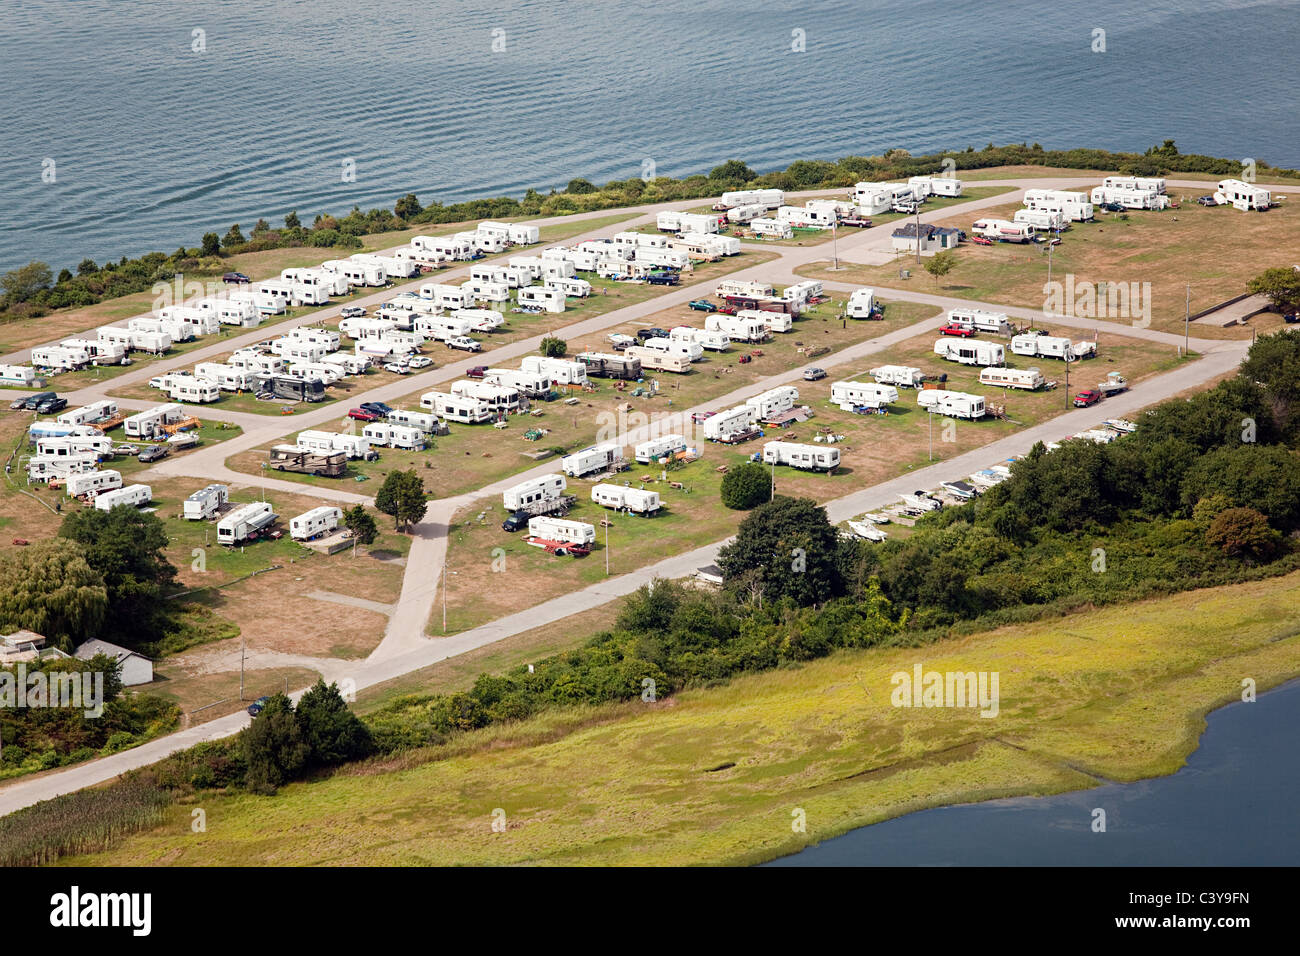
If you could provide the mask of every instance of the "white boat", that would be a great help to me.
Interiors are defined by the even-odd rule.
[[[875,524],[886,524],[890,522],[890,515],[883,513],[865,513],[862,520]]]
[[[1119,432],[1124,433],[1131,433],[1135,431],[1137,427],[1136,423],[1128,420],[1120,419],[1107,419],[1102,424]]]
[[[849,521],[847,526],[859,537],[871,541],[877,542],[886,540],[887,534],[869,522]]]

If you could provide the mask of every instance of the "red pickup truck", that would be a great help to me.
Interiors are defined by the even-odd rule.
[[[958,325],[949,324],[939,329],[939,334],[944,335],[962,337],[972,337],[975,333],[974,329]]]

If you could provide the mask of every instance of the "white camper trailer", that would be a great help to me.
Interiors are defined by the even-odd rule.
[[[343,452],[350,459],[364,459],[370,454],[370,442],[365,435],[356,435],[317,430],[303,430],[295,439],[296,449],[327,455]]]
[[[244,299],[210,297],[196,301],[196,307],[212,312],[220,324],[248,328],[259,326],[263,317],[254,302]]]
[[[593,486],[591,493],[591,501],[603,507],[626,511],[633,514],[652,515],[661,508],[660,494],[652,490],[622,486],[613,484],[602,483]]]
[[[1267,210],[1272,204],[1271,194],[1268,189],[1235,179],[1226,179],[1218,182],[1215,197],[1221,204],[1229,204],[1239,210]]]
[[[977,309],[963,308],[951,310],[947,313],[948,325],[1001,335],[1010,335],[1011,329],[1011,324],[1006,314]]]
[[[194,371],[195,378],[208,381],[214,383],[220,390],[237,392],[252,388],[252,378],[248,370],[231,365],[210,362],[197,364]]]
[[[211,403],[220,399],[220,389],[217,383],[208,379],[194,376],[184,376],[168,384],[166,391],[168,395],[173,401],[193,403]]]
[[[479,302],[506,303],[510,298],[510,286],[505,282],[472,278],[462,284],[461,288],[467,292],[472,301]],[[580,281],[578,280],[565,280],[569,281]]]
[[[26,470],[29,481],[49,482],[53,479],[62,479],[77,474],[82,474],[96,471],[98,467],[98,456],[93,454],[81,454],[77,455],[34,455],[26,460]]]
[[[562,498],[568,486],[565,477],[559,474],[549,474],[525,481],[504,490],[502,495],[503,505],[507,511],[517,511],[539,502]]]
[[[657,437],[637,444],[634,449],[634,457],[637,463],[646,464],[656,462],[665,457],[674,455],[687,449],[687,443],[685,437],[679,434],[670,434]]]
[[[1103,186],[1114,189],[1121,189],[1139,191],[1153,191],[1160,194],[1165,194],[1167,185],[1165,178],[1157,177],[1109,176],[1103,180]]]
[[[703,347],[692,339],[681,338],[670,337],[653,337],[645,340],[639,347],[646,350],[655,351],[668,355],[679,355],[685,357],[688,362],[700,361],[703,357]]]
[[[595,544],[595,527],[588,523],[562,518],[546,516],[531,517],[528,524],[528,533],[530,538],[535,538],[541,541],[551,541],[589,547]]]
[[[477,424],[492,421],[497,415],[497,411],[487,403],[475,397],[433,391],[423,394],[420,400],[421,406],[432,411],[443,419],[468,424]]]
[[[846,306],[846,317],[857,319],[869,319],[875,317],[879,312],[874,296],[874,288],[859,288],[851,294]]]
[[[983,417],[985,413],[984,397],[965,393],[936,389],[922,389],[917,393],[919,406],[932,412],[954,418],[975,420]]]
[[[559,289],[541,286],[533,286],[525,288],[520,288],[517,294],[517,300],[520,306],[528,306],[542,309],[549,313],[561,313],[565,311],[566,304],[564,291]]]
[[[758,342],[765,341],[771,334],[770,328],[765,320],[760,318],[744,318],[716,313],[709,313],[705,319],[705,327],[707,331],[724,333],[731,341]]]
[[[118,405],[116,401],[109,399],[94,402],[84,406],[62,413],[57,417],[57,421],[62,424],[73,425],[85,425],[105,421],[117,415],[118,411]]]
[[[525,356],[521,362],[521,371],[548,376],[556,385],[585,385],[588,381],[586,365],[580,361],[542,356]]]
[[[563,458],[561,464],[564,474],[573,477],[578,477],[598,471],[616,470],[622,461],[622,447],[616,444],[607,443],[589,447]]]
[[[56,372],[76,370],[90,364],[92,357],[86,349],[74,349],[59,345],[39,347],[31,349],[31,361],[35,367],[52,370]]]
[[[770,441],[763,446],[762,459],[764,463],[786,465],[803,470],[818,471],[833,471],[840,461],[840,450],[833,446],[776,441]]]
[[[793,230],[789,222],[778,219],[762,217],[750,220],[748,227],[756,238],[771,240],[783,240],[793,238]]]
[[[337,529],[342,519],[342,511],[336,506],[319,506],[290,519],[290,535],[293,540],[308,541]]]
[[[1075,344],[1068,338],[1030,332],[1012,337],[1011,342],[1011,350],[1013,354],[1029,357],[1037,357],[1061,359],[1067,361],[1075,361],[1095,355],[1095,343],[1082,341]]]
[[[1055,232],[1069,228],[1069,223],[1063,212],[1040,209],[1021,209],[1014,212],[1013,219],[1014,223],[1032,226],[1036,230]]]
[[[524,223],[514,223],[508,225],[508,237],[511,243],[517,245],[531,245],[540,242],[540,228],[536,225]]]
[[[392,424],[415,428],[427,435],[434,434],[445,434],[446,430],[444,425],[440,422],[437,416],[431,413],[404,409],[393,409],[388,416],[388,421]]]
[[[206,520],[217,514],[221,508],[229,499],[229,487],[223,484],[213,483],[190,494],[184,501],[182,517],[187,520]]]
[[[1043,387],[1047,383],[1038,368],[1021,369],[1014,369],[1003,367],[982,368],[979,377],[979,382],[983,385],[1031,390],[1036,390]]]
[[[241,349],[232,353],[227,360],[227,364],[233,367],[245,370],[251,374],[266,375],[280,374],[287,367],[284,359],[278,356],[261,353],[254,349]]]
[[[288,306],[288,300],[278,293],[261,291],[254,289],[243,289],[230,291],[227,296],[231,301],[251,303],[260,315],[283,314]]]
[[[463,286],[441,283],[428,283],[420,286],[419,294],[422,298],[430,300],[436,307],[444,309],[462,309],[471,307],[473,303],[472,293]]]
[[[669,339],[692,342],[698,345],[703,349],[718,351],[725,351],[729,349],[731,339],[723,332],[698,329],[686,326],[679,326],[669,330]]]
[[[786,301],[792,301],[801,306],[815,299],[821,298],[824,294],[824,287],[822,282],[814,280],[806,280],[790,285],[784,289],[781,298]]]
[[[759,434],[756,424],[757,415],[753,407],[748,405],[742,405],[718,413],[707,418],[703,424],[704,436],[709,440],[730,443],[746,440]]]
[[[94,500],[94,505],[97,510],[109,511],[115,507],[121,506],[138,507],[150,503],[152,496],[151,486],[142,484],[133,484],[97,494]]]
[[[774,333],[785,333],[793,330],[793,316],[788,313],[757,309],[739,310],[734,318],[744,321],[761,321],[767,330]]]
[[[870,375],[880,384],[888,384],[900,387],[921,388],[923,380],[922,370],[918,368],[894,365],[886,365],[868,370]]]
[[[765,217],[769,208],[762,204],[755,203],[736,206],[726,209],[727,218],[730,223],[743,224],[751,222],[755,219]]]
[[[934,354],[949,361],[965,365],[986,366],[996,366],[1005,364],[1005,353],[1002,344],[972,339],[941,337],[934,344],[933,348]]]
[[[462,381],[453,382],[450,388],[450,394],[477,399],[497,411],[515,411],[521,403],[521,395],[518,389],[507,385],[477,381]]]
[[[647,346],[630,346],[624,350],[624,358],[638,361],[643,369],[666,371],[682,374],[690,371],[691,361],[687,354],[681,351],[652,348]],[[669,340],[660,338],[649,341],[671,342]],[[683,345],[687,343],[676,342],[670,344]]]
[[[929,196],[958,197],[962,195],[963,189],[962,181],[951,176],[931,175],[909,177],[908,184],[912,187],[917,198],[923,199]]]
[[[29,366],[7,365],[0,365],[0,385],[14,385],[26,387],[35,387],[38,377],[35,368]]]
[[[412,238],[410,242],[412,249],[437,256],[443,259],[460,260],[470,260],[476,253],[475,244],[467,239],[459,239],[455,237],[416,236]]]
[[[64,489],[67,495],[77,498],[93,496],[120,488],[123,484],[120,472],[108,469],[68,475],[64,483]]]
[[[552,381],[546,373],[526,371],[521,369],[487,368],[483,374],[480,381],[492,384],[510,387],[530,397],[544,397],[552,391]]]
[[[1086,221],[1093,219],[1093,205],[1088,195],[1080,192],[1044,189],[1028,189],[1025,194],[1023,202],[1027,208],[1060,211],[1071,221]]]
[[[163,426],[176,423],[187,417],[188,413],[182,405],[171,403],[159,405],[126,418],[123,423],[124,433],[127,437],[150,439],[164,434]]]
[[[891,385],[853,381],[839,381],[831,384],[831,401],[845,411],[858,411],[864,409],[877,409],[898,401],[897,388]]]
[[[1094,205],[1117,204],[1126,209],[1143,210],[1158,210],[1167,208],[1169,202],[1168,198],[1152,189],[1148,190],[1127,189],[1115,187],[1100,186],[1091,190],[1090,199]]]
[[[762,393],[747,400],[745,404],[754,410],[756,420],[763,421],[781,413],[793,409],[799,398],[799,390],[793,386],[779,386]]]
[[[715,295],[724,299],[729,295],[735,295],[756,298],[776,298],[776,293],[772,285],[755,281],[727,279],[719,282],[715,290]]]
[[[255,537],[261,532],[273,524],[278,518],[271,504],[266,502],[256,502],[235,508],[217,523],[217,538],[219,544],[234,545]]]
[[[541,258],[541,268],[539,277],[546,285],[548,280],[570,278],[575,276],[576,268],[573,262],[567,259]]]
[[[126,346],[119,342],[102,342],[97,338],[67,338],[57,343],[62,347],[73,350],[83,350],[89,353],[92,364],[102,366],[129,364],[126,359]]]
[[[321,360],[321,363],[335,368],[349,375],[363,374],[369,368],[371,363],[369,357],[362,354],[339,351],[326,354]]]
[[[992,240],[1022,244],[1032,242],[1035,234],[1034,227],[1026,223],[994,218],[976,220],[972,225],[972,231],[976,234]]]
[[[39,436],[36,441],[36,455],[41,456],[66,457],[77,457],[89,455],[101,459],[112,455],[112,439],[102,434],[87,435],[83,434],[72,434],[61,436]]]
[[[426,435],[422,430],[411,426],[394,424],[387,422],[371,422],[364,426],[362,436],[373,446],[400,448],[410,450],[419,450],[424,448]]]
[[[402,278],[410,278],[418,274],[419,265],[410,259],[393,256],[385,256],[370,254],[355,254],[349,258],[354,261],[380,267],[382,268],[387,279]]]
[[[750,189],[724,192],[715,208],[719,206],[728,211],[732,208],[749,204],[761,205],[766,209],[776,209],[785,203],[785,193],[779,189]]]
[[[283,270],[280,277],[282,281],[304,286],[315,287],[327,300],[332,296],[346,294],[350,286],[349,278],[342,271],[323,267],[318,269],[302,268],[294,268]]]

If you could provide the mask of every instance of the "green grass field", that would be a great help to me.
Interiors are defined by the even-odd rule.
[[[1244,676],[1265,689],[1300,674],[1300,639],[1292,612],[1300,598],[1300,574],[1284,578],[1195,592],[925,646],[846,652],[804,666],[744,677],[717,688],[689,691],[659,702],[555,710],[535,719],[464,735],[446,746],[345,770],[327,779],[290,785],[274,797],[203,794],[209,832],[190,833],[190,805],[171,807],[163,823],[106,853],[65,859],[67,865],[617,865],[750,864],[786,854],[857,827],[929,807],[1019,795],[1041,795],[1173,773],[1195,747],[1208,710],[1240,697]],[[935,671],[998,671],[1000,678],[999,716],[986,720],[975,709],[891,707],[892,675],[918,664]],[[806,814],[807,832],[792,833],[792,813]],[[493,832],[494,814],[506,820],[505,832]]]

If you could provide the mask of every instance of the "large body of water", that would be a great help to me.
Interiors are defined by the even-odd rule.
[[[11,0],[0,19],[0,270],[39,257],[54,266],[197,244],[203,232],[296,210],[303,216],[390,204],[406,190],[445,201],[558,187],[576,175],[598,182],[640,175],[646,159],[664,176],[695,173],[733,156],[765,171],[799,158],[835,158],[901,147],[917,152],[1021,141],[1138,150],[1172,137],[1181,149],[1300,167],[1300,78],[1293,66],[1300,21],[1298,0],[1167,0],[1135,5],[1124,0],[981,0],[956,4],[941,0],[827,0],[796,11],[783,3],[724,0],[591,0],[492,2],[485,0],[223,0],[180,4],[158,0]],[[1092,52],[1094,29],[1105,30],[1106,52]],[[343,182],[342,163],[355,161],[355,182]],[[795,30],[803,31],[804,52],[792,52]]]
[[[1293,682],[1250,703],[1235,703],[1212,713],[1198,748],[1176,775],[1125,785],[1113,785],[1046,798],[1013,799],[922,811],[856,830],[767,865],[778,866],[1294,866],[1300,859],[1300,779],[1300,682]],[[1093,832],[1094,810],[1105,810],[1105,832]]]

